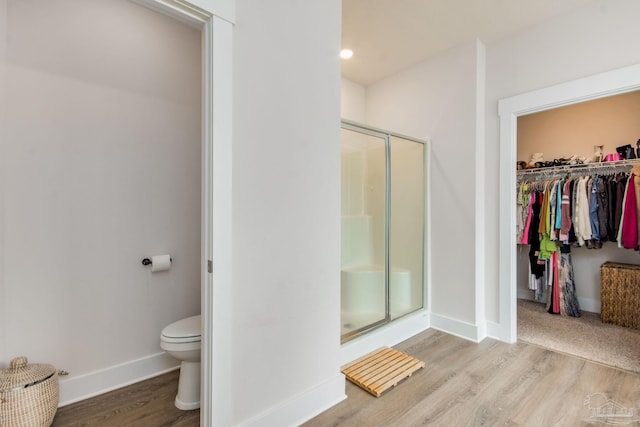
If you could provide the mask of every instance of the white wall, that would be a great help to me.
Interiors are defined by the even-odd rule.
[[[617,1],[601,0],[575,12],[554,18],[538,26],[500,42],[487,46],[487,71],[486,176],[487,187],[486,198],[486,236],[498,236],[498,187],[499,128],[497,110],[498,100],[536,89],[640,62],[640,51],[637,47],[637,42],[640,38],[640,28],[637,24],[637,18],[640,14],[640,3],[634,0],[623,0]],[[498,285],[498,269],[499,265],[497,239],[487,239],[485,247],[487,295],[486,301],[487,318],[491,321],[499,322]]]
[[[475,207],[476,101],[479,45],[473,41],[367,87],[366,98],[366,120],[368,124],[419,138],[432,138],[430,181],[431,207],[430,211],[432,252],[431,293],[431,311],[439,320],[434,321],[434,326],[441,326],[450,321],[463,328],[475,323],[475,298],[476,292],[475,267]]]
[[[544,159],[548,161],[562,157],[567,158],[576,155],[597,161],[594,154],[594,145],[603,146],[603,154],[616,153],[616,147],[629,144],[635,148],[640,135],[640,90],[622,94],[566,106],[518,117],[517,122],[517,159],[529,162],[534,153],[543,153]]]
[[[366,88],[361,85],[344,78],[341,78],[341,118],[361,123],[365,123],[366,117]]]
[[[339,0],[300,3],[294,0],[255,1],[237,0],[234,34],[233,251],[233,351],[233,424],[282,426],[298,424],[344,397],[344,377],[339,373],[340,329],[340,149],[339,145],[340,101],[340,66],[339,62],[341,5]]]
[[[5,366],[13,355],[27,355],[32,361],[50,363],[71,373],[65,382],[160,353],[159,333],[166,324],[200,311],[200,32],[128,1],[91,2],[64,0],[52,2],[9,1],[7,28],[9,40],[0,39],[0,51],[6,47],[7,65],[0,100],[2,176],[0,246],[0,295],[2,304],[0,322],[0,365]],[[170,252],[175,260],[170,272],[154,274],[140,264],[143,257]]]

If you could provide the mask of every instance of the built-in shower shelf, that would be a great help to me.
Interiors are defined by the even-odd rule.
[[[345,375],[347,379],[378,398],[386,390],[397,385],[402,380],[409,377],[418,370],[425,367],[425,363],[419,360],[394,349],[383,347],[356,360],[344,366],[341,371]]]

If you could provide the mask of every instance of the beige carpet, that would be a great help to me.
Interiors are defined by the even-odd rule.
[[[602,323],[598,313],[583,312],[581,318],[565,317],[546,313],[545,304],[519,299],[517,308],[518,322],[518,339],[522,341],[548,348],[552,350],[569,354],[600,363],[633,372],[640,373],[640,330]]]

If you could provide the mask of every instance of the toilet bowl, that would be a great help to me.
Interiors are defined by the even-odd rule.
[[[178,390],[175,400],[175,405],[178,409],[185,410],[191,410],[200,408],[200,372],[201,350],[201,316],[198,315],[177,321],[165,327],[161,333],[160,347],[170,355],[176,359],[181,360]]]

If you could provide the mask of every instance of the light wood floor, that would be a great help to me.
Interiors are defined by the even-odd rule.
[[[609,402],[634,411],[635,417],[625,426],[640,426],[640,375],[615,369],[525,343],[507,344],[490,339],[477,344],[433,330],[429,330],[393,347],[426,362],[426,367],[377,398],[347,382],[347,399],[305,424],[304,427],[349,426],[367,427],[384,426],[416,426],[421,425],[450,427],[471,426],[574,426],[605,425],[602,419],[589,419],[596,408]]]
[[[347,381],[347,399],[303,425],[309,427],[345,426],[350,427],[396,426],[400,427],[424,425],[450,427],[475,426],[575,426],[605,425],[602,419],[590,419],[593,410],[609,401],[623,409],[635,410],[636,417],[627,426],[640,426],[640,375],[615,369],[525,343],[506,344],[488,338],[477,344],[434,330],[429,330],[402,343],[394,348],[426,362],[426,366],[377,399]],[[199,411],[179,411],[173,405],[178,379],[177,371],[59,409],[52,426],[130,426],[149,427],[176,426],[199,426]]]
[[[58,409],[52,425],[54,427],[82,426],[127,427],[192,427],[199,426],[200,410],[186,411],[178,410],[173,404],[177,390],[179,371],[174,371],[167,374],[76,403]]]

